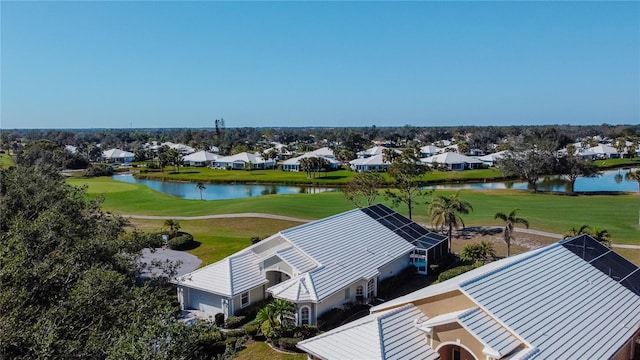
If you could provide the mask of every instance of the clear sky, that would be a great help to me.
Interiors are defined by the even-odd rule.
[[[1,2],[1,128],[74,128],[213,127],[215,118],[224,118],[227,127],[300,126],[428,126],[562,124],[640,124],[640,2],[72,2]]]

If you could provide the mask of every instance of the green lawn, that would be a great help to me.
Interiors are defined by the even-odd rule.
[[[256,218],[234,218],[232,219],[180,220],[181,230],[190,233],[200,245],[194,249],[187,251],[203,260],[202,266],[218,261],[252,244],[250,238],[255,237],[265,238],[282,230],[301,224],[302,223],[279,220]],[[136,229],[147,232],[155,232],[162,229],[164,220],[148,220],[130,219],[131,223]]]
[[[637,194],[613,195],[592,195],[570,196],[554,194],[537,194],[514,190],[462,190],[460,196],[471,203],[474,208],[473,213],[464,217],[466,225],[500,225],[493,217],[496,212],[508,212],[515,208],[520,209],[518,215],[529,220],[531,228],[556,233],[565,233],[570,227],[586,224],[607,229],[611,234],[613,242],[625,244],[640,244],[640,230],[637,225],[640,202]],[[154,191],[142,185],[117,182],[109,178],[79,179],[68,179],[72,185],[88,185],[88,193],[93,196],[100,194],[104,197],[103,209],[122,214],[164,215],[169,216],[192,216],[212,214],[254,212],[268,213],[291,216],[308,219],[316,219],[336,214],[353,208],[352,204],[344,199],[340,192],[315,194],[271,195],[253,198],[213,201],[185,200]],[[427,206],[423,204],[417,206],[414,212],[414,219],[420,222],[427,222]],[[436,191],[436,195],[441,194],[445,195],[452,194],[452,191]],[[406,207],[400,206],[397,210],[406,215]],[[382,195],[377,200],[387,203]],[[429,196],[421,202],[429,200]]]

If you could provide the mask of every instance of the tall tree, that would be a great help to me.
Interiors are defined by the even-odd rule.
[[[356,173],[352,180],[350,180],[342,191],[345,197],[356,206],[360,208],[373,205],[379,193],[379,189],[385,185],[384,178],[379,173],[371,172],[362,172],[360,173]]]
[[[470,203],[464,200],[459,197],[459,192],[457,192],[448,197],[440,195],[432,201],[429,207],[429,215],[431,223],[437,228],[447,229],[448,241],[448,247],[450,253],[451,251],[453,228],[465,227],[461,214],[469,214],[473,209]]]
[[[505,227],[503,233],[503,237],[505,242],[507,246],[507,257],[511,256],[510,255],[511,240],[514,239],[513,232],[516,224],[521,224],[528,228],[530,223],[524,218],[517,217],[517,213],[518,209],[514,209],[508,214],[499,212],[495,214],[494,219],[499,219],[505,222]]]
[[[591,160],[587,160],[575,155],[573,152],[569,152],[567,155],[560,159],[559,166],[560,172],[566,176],[569,182],[569,186],[568,193],[574,193],[575,183],[578,177],[596,177],[601,175],[596,165]]]
[[[199,190],[200,194],[201,200],[203,200],[203,191],[207,189],[206,188],[203,182],[199,181],[196,184],[196,188]]]
[[[189,328],[175,319],[174,315],[177,310],[167,290],[154,283],[139,284],[136,279],[141,270],[138,260],[141,248],[148,244],[147,238],[136,233],[128,234],[123,231],[123,218],[102,213],[99,202],[88,200],[84,190],[68,185],[55,167],[40,163],[34,166],[17,165],[0,171],[0,307],[0,359],[80,358],[97,359],[139,358],[188,358],[201,359],[208,355],[200,342],[202,327]],[[209,325],[203,324],[206,332],[214,330]]]
[[[408,215],[411,220],[412,216],[412,211],[415,204],[416,198],[424,195],[428,192],[422,189],[422,177],[426,171],[426,167],[419,163],[417,159],[409,154],[405,154],[395,159],[389,168],[388,173],[393,180],[392,186],[396,191],[388,189],[385,192],[386,197],[392,201],[393,206],[397,206],[402,203],[406,204],[408,209]]]
[[[555,163],[555,159],[551,153],[534,148],[518,151],[508,151],[503,157],[497,161],[497,165],[502,171],[505,176],[512,177],[516,177],[526,181],[535,193],[537,190],[537,183],[540,177],[545,174],[549,174],[554,171]]]

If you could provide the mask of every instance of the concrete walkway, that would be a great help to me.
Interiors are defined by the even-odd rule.
[[[138,262],[147,264],[147,266],[151,266],[153,261],[165,264],[170,261],[175,264],[176,262],[180,264],[176,269],[177,273],[176,276],[184,275],[198,268],[202,262],[199,258],[184,251],[179,251],[162,248],[155,249],[154,253],[148,248],[142,250],[142,255]],[[151,277],[151,275],[162,275],[163,270],[156,267],[153,267],[144,271],[141,275],[143,277]]]

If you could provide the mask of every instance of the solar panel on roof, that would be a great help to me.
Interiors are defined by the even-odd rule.
[[[582,235],[570,240],[563,243],[562,245],[569,250],[584,260],[588,262],[604,254],[610,250],[590,237],[586,235]]]
[[[406,226],[402,227],[402,230],[407,233],[411,235],[415,238],[417,239],[418,238],[422,235],[421,234],[414,230],[409,226]]]
[[[369,208],[362,208],[361,211],[362,211],[366,214],[374,219],[377,219],[377,215]]]
[[[636,271],[621,282],[619,283],[624,286],[626,286],[625,287],[638,295],[640,295],[640,270]]]
[[[430,238],[426,236],[423,236],[418,239],[418,240],[426,244],[430,244],[428,245],[431,246],[438,244],[441,240],[435,240]]]
[[[384,218],[386,220],[392,223],[397,228],[404,226],[406,224],[400,219],[399,219],[395,216],[391,215]]]
[[[411,243],[412,242],[416,239],[400,229],[397,229],[393,231],[400,236],[406,240]]]
[[[393,231],[397,228],[395,225],[383,218],[379,218],[381,219],[377,219],[378,222],[383,225],[389,229]]]
[[[416,223],[411,223],[409,226],[415,231],[422,235],[424,235],[428,233],[428,230]]]
[[[638,268],[635,265],[625,259],[616,253],[612,251],[592,261],[591,264],[610,277],[615,280],[619,281],[626,277]]]

